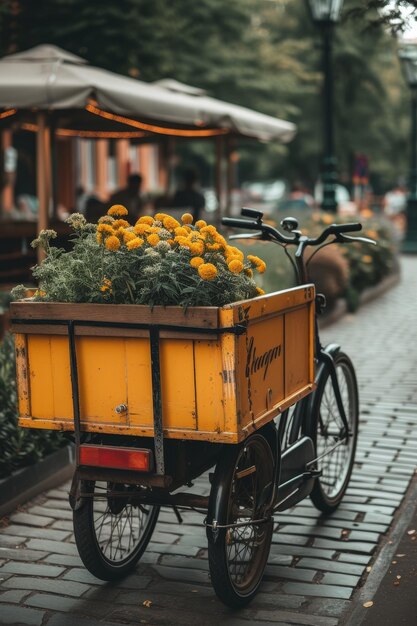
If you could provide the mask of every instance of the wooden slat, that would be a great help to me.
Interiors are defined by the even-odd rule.
[[[191,307],[187,309],[172,306],[168,307],[156,306],[152,309],[148,306],[140,305],[123,305],[90,304],[39,302],[16,302],[11,304],[11,317],[18,319],[41,319],[60,320],[109,321],[113,322],[174,325],[186,327],[216,328],[218,323],[218,307]]]

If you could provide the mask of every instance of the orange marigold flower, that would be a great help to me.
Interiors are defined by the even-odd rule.
[[[204,259],[200,257],[193,257],[190,261],[190,265],[195,268],[197,268],[201,265],[204,264]]]
[[[364,255],[362,256],[362,260],[364,263],[368,263],[368,264],[373,262],[373,259],[371,255]]]
[[[244,270],[244,274],[249,277],[252,277],[253,276],[253,272],[252,269],[248,268]]]
[[[118,216],[128,215],[128,210],[124,206],[119,204],[115,204],[110,207],[107,212],[108,215],[113,216],[115,215]]]
[[[156,220],[162,222],[163,222],[165,218],[170,217],[168,214],[162,213],[157,213],[156,215],[155,213],[154,220]]]
[[[195,255],[200,255],[204,253],[204,243],[201,241],[194,241],[189,244],[190,249],[192,254]]]
[[[218,243],[206,243],[206,246],[207,250],[212,251],[217,251],[221,249],[221,245]]]
[[[144,224],[153,225],[154,221],[154,219],[150,216],[142,216],[137,220],[136,224]]]
[[[192,224],[193,220],[193,216],[189,213],[186,213],[182,215],[181,220],[183,223],[184,224]]]
[[[240,259],[243,263],[244,257],[244,255],[241,250],[234,246],[227,245],[225,253],[226,258],[232,257],[236,257]]]
[[[262,288],[258,287],[256,289],[258,295],[264,295],[265,293],[265,292]]]
[[[100,223],[97,227],[97,232],[104,234],[106,233],[109,234],[113,234],[113,230],[112,226],[106,223]]]
[[[228,268],[232,273],[237,274],[241,273],[243,269],[243,263],[239,260],[233,260],[228,264]]]
[[[200,264],[198,268],[198,272],[201,278],[208,281],[214,280],[217,275],[217,268],[211,263],[202,263],[204,264]]]
[[[136,225],[134,227],[134,232],[138,235],[142,235],[147,232],[151,232],[151,227],[149,224],[145,223],[136,223]]]
[[[198,220],[195,224],[195,226],[199,229],[203,228],[207,226],[207,224],[205,220]]]
[[[106,239],[105,245],[107,250],[113,251],[117,251],[120,247],[121,244],[119,238],[114,235],[112,235]]]
[[[264,261],[258,257],[253,255],[248,255],[247,257],[248,261],[252,263],[259,273],[264,273],[266,269],[266,265]]]
[[[101,232],[97,232],[96,235],[96,239],[98,244],[102,244],[103,240],[103,237]]]
[[[128,231],[124,231],[123,235],[123,239],[126,244],[136,238],[136,237],[135,233]]]
[[[131,225],[127,221],[122,219],[117,219],[119,220],[115,220],[112,225],[113,229],[116,230],[120,228],[127,228]]]
[[[180,223],[174,218],[173,217],[168,215],[162,220],[163,224],[164,227],[168,230],[173,231],[177,228],[180,227]]]
[[[126,245],[128,249],[129,250],[136,249],[140,247],[144,244],[144,240],[143,239],[139,237],[135,237],[135,238],[128,241]]]
[[[175,228],[175,230],[174,231],[176,236],[181,236],[185,237],[188,235],[188,231],[182,226]]]
[[[147,237],[147,240],[150,245],[154,247],[155,246],[159,243],[160,239],[158,235],[155,232]]]

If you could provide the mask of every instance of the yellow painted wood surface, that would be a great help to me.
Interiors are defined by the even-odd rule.
[[[312,389],[313,381],[313,326],[314,288],[309,286],[269,295],[217,309],[199,310],[198,314],[189,315],[183,338],[178,330],[172,332],[164,326],[164,334],[160,341],[160,356],[163,426],[166,437],[202,440],[235,442],[244,438]],[[150,344],[146,329],[139,336],[119,329],[109,336],[105,327],[95,327],[89,337],[85,326],[82,334],[75,332],[80,394],[81,421],[83,430],[153,436],[153,411]],[[69,359],[68,336],[56,333],[57,327],[42,325],[42,333],[38,333],[35,325],[30,326],[30,319],[42,319],[42,312],[31,302],[28,318],[19,302],[17,319],[28,320],[23,327],[26,332],[17,334],[20,350],[18,360],[20,423],[25,426],[73,430],[73,414]],[[240,335],[225,333],[201,336],[186,331],[201,319],[201,327],[230,327],[237,323],[246,324],[246,332]],[[67,317],[94,321],[103,318],[103,311],[97,309],[97,305],[69,305],[65,306]],[[129,319],[141,323],[143,310],[145,323],[154,322],[149,307],[132,306],[128,307]],[[166,325],[169,318],[176,327],[183,321],[184,312],[176,306],[171,318],[165,312],[155,311],[156,318]],[[65,319],[63,305],[50,303],[47,309],[48,319]],[[116,413],[115,408],[123,403],[128,407],[126,412]],[[23,328],[17,323],[15,331]],[[117,305],[113,309],[120,316]]]

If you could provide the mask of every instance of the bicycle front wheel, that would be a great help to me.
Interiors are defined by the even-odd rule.
[[[274,461],[271,449],[265,437],[260,434],[253,434],[240,446],[229,446],[218,462],[212,484],[209,506],[207,532],[209,565],[212,584],[219,598],[227,605],[236,608],[246,605],[255,595],[261,581],[269,553],[273,529],[273,522],[270,511],[265,510],[270,500],[274,471]],[[214,528],[217,521],[218,528]]]
[[[73,521],[76,544],[81,558],[86,568],[98,578],[109,581],[121,579],[133,570],[146,548],[151,538],[159,513],[159,507],[146,505],[136,504],[133,497],[135,492],[131,486],[106,482],[82,481],[80,490],[86,494],[86,501],[80,509],[73,511]]]
[[[311,414],[306,427],[306,435],[310,436],[315,446],[317,461],[317,469],[321,471],[321,475],[316,479],[311,495],[312,502],[317,508],[325,513],[330,513],[335,510],[340,503],[347,489],[352,472],[356,447],[358,431],[359,409],[358,391],[355,370],[348,356],[341,351],[334,356],[335,366],[342,400],[348,424],[348,436],[345,431],[339,411],[332,381],[328,369],[324,368],[318,382],[318,386],[314,395]]]

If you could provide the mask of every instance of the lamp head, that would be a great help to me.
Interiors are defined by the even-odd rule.
[[[343,4],[343,0],[308,0],[308,4],[310,9],[313,21],[319,23],[335,23],[339,21]]]

